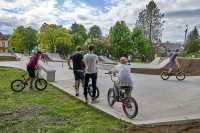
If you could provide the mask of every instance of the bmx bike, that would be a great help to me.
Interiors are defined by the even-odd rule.
[[[28,87],[28,83],[25,83],[26,77],[27,77],[27,73],[23,75],[22,74],[22,79],[17,79],[11,82],[11,90],[15,92],[20,92],[24,90],[27,85]],[[36,75],[35,79],[34,80],[34,85],[37,90],[41,91],[45,90],[48,84],[46,80],[42,78],[40,78],[39,74],[40,70],[39,69],[35,71]]]
[[[104,73],[108,75],[109,75],[113,83],[114,84],[112,88],[109,88],[107,96],[107,99],[109,106],[113,107],[111,106],[113,106],[115,102],[120,102],[122,103],[122,107],[124,112],[127,117],[131,119],[136,117],[138,113],[138,105],[135,99],[131,95],[127,94],[127,91],[131,91],[132,88],[128,87],[119,87],[118,85],[118,81],[113,79],[113,76],[116,76],[111,73],[109,71],[108,73]]]
[[[173,70],[170,74],[168,71],[163,71],[161,74],[161,78],[164,80],[168,80],[171,76],[175,76],[177,80],[182,81],[186,78],[186,75],[185,74],[182,70],[178,69],[177,70]]]

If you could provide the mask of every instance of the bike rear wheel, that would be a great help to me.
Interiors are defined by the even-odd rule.
[[[109,106],[113,107],[112,106],[114,105],[115,101],[115,96],[114,89],[113,88],[109,88],[108,92],[107,99]]]
[[[185,78],[186,77],[184,72],[178,72],[176,75],[176,79],[180,81],[184,80]]]
[[[164,80],[168,80],[170,76],[169,76],[168,72],[165,71],[161,73],[161,78]]]
[[[93,96],[93,88],[91,84],[89,84],[88,87],[88,93],[92,98]],[[96,93],[95,98],[98,98],[100,94],[98,87],[96,87]]]
[[[46,89],[48,83],[47,82],[45,79],[36,79],[35,84],[35,88],[40,91],[42,91]]]
[[[24,90],[25,86],[25,85],[22,80],[15,80],[11,82],[11,87],[12,91],[16,92],[20,92]]]
[[[133,97],[129,97],[125,98],[122,102],[122,106],[123,110],[127,117],[131,119],[136,117],[138,113],[138,105],[136,101]]]

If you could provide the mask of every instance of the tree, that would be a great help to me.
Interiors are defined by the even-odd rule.
[[[79,45],[84,45],[84,44],[87,39],[87,35],[85,27],[83,25],[75,23],[73,23],[71,27],[72,39],[73,46],[75,47]]]
[[[138,54],[140,57],[144,55],[145,56],[151,58],[154,54],[154,49],[151,43],[148,39],[146,39],[142,30],[140,27],[135,27],[131,33],[131,38],[134,43],[133,48],[132,46],[133,52],[133,53]]]
[[[186,42],[185,49],[186,53],[190,54],[188,53],[194,53],[199,51],[200,49],[200,38],[199,33],[197,29],[197,27],[195,27],[194,30],[191,31],[188,36]]]
[[[37,31],[33,29],[30,27],[24,28],[26,27],[20,26],[15,29],[13,34],[9,37],[9,43],[11,46],[12,47],[16,49],[16,51],[20,52],[23,51],[28,51],[30,52],[37,44]]]
[[[44,49],[46,49],[51,52],[56,52],[57,45],[62,44],[67,45],[71,45],[71,36],[68,30],[64,28],[61,26],[56,25],[54,24],[50,24],[44,23],[41,27],[38,34],[38,38],[39,46]]]
[[[89,37],[92,39],[98,39],[96,38],[100,39],[102,37],[102,33],[100,27],[96,25],[94,25],[90,28],[89,33]]]
[[[75,23],[72,24],[71,29],[72,34],[76,33],[85,32],[86,34],[86,30],[84,26],[75,22]]]
[[[112,27],[111,28],[109,34],[109,36],[112,48],[112,53],[114,56],[119,58],[121,56],[129,53],[130,51],[130,50],[132,43],[130,36],[130,31],[128,27],[124,21],[119,21]]]
[[[160,13],[160,10],[156,4],[153,0],[151,0],[147,6],[146,5],[146,9],[142,10],[139,14],[138,19],[136,23],[136,25],[141,27],[143,30],[146,38],[148,38],[151,42],[155,42],[159,40],[160,39],[162,34],[164,21],[162,21],[162,19],[164,16],[164,14]]]

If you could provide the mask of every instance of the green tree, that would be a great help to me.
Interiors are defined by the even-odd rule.
[[[79,24],[75,22],[75,23],[72,24],[71,29],[72,34],[76,33],[85,32],[86,34],[86,30],[85,27],[81,24]]]
[[[89,33],[89,37],[92,39],[97,39],[98,38],[99,40],[102,36],[102,32],[99,26],[95,25],[94,25],[90,28]]]
[[[33,29],[30,27],[24,28],[26,27],[20,26],[15,29],[13,35],[12,33],[10,37],[9,38],[9,42],[10,46],[16,49],[16,51],[20,52],[23,51],[31,51],[37,44],[37,31]]]
[[[105,54],[109,51],[108,50],[109,47],[105,45],[105,43],[103,39],[93,38],[95,39],[88,38],[86,42],[85,41],[84,49],[87,50],[88,46],[88,45],[93,44],[95,47],[95,51],[94,52],[99,55],[107,55]]]
[[[147,6],[146,4],[146,9],[143,9],[139,14],[138,19],[136,23],[136,25],[141,27],[143,30],[146,38],[148,38],[151,42],[155,42],[160,40],[163,29],[164,20],[163,22],[162,19],[164,16],[164,14],[160,13],[160,10],[156,4],[153,0],[151,0],[148,4]]]
[[[54,24],[50,24],[44,23],[41,27],[38,34],[38,38],[39,46],[42,48],[47,50],[51,52],[56,52],[57,45],[63,44],[64,45],[71,45],[71,36],[68,30],[64,28],[61,26],[56,25]]]
[[[199,51],[200,49],[200,38],[199,33],[196,27],[195,26],[194,30],[191,31],[188,36],[187,39],[186,43],[185,48],[186,53],[190,54],[188,53],[194,53]]]
[[[112,49],[112,55],[118,58],[123,55],[130,53],[131,48],[130,50],[132,44],[130,31],[128,27],[124,21],[119,21],[112,27],[111,28],[109,34],[110,41]]]
[[[86,31],[85,27],[83,25],[75,23],[73,23],[71,27],[72,39],[73,46],[75,47],[79,45],[83,46],[88,37]]]
[[[147,39],[145,37],[143,31],[140,27],[135,27],[132,32],[131,34],[131,38],[134,43],[135,44],[131,46],[133,46],[132,48],[134,55],[139,56],[145,55],[147,57],[151,58],[154,54],[154,48],[152,46],[151,42]]]

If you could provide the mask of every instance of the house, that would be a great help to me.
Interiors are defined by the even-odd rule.
[[[0,53],[3,53],[8,52],[8,40],[6,35],[3,35],[0,31]]]

